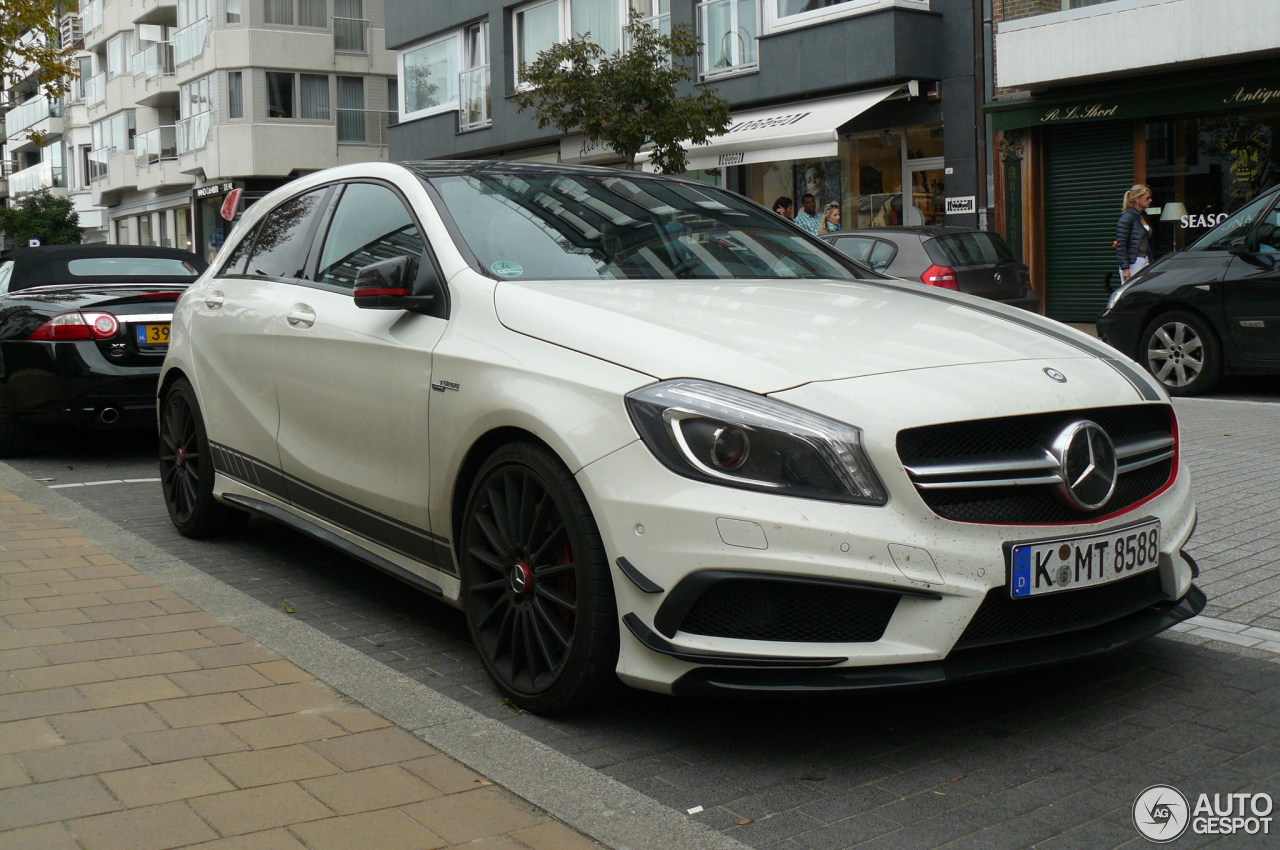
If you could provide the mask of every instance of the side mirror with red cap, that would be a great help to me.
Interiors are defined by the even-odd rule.
[[[432,267],[425,259],[418,261],[406,256],[400,256],[370,264],[359,269],[356,273],[353,296],[356,306],[363,309],[404,310],[419,312],[430,312],[436,301],[439,283]]]

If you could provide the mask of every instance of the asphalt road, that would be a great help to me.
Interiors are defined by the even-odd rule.
[[[155,479],[154,434],[51,434],[35,455],[8,463],[17,470],[217,578],[410,677],[682,812],[701,806],[694,817],[754,848],[926,847],[1137,846],[1143,843],[1131,821],[1134,797],[1153,783],[1176,783],[1185,793],[1280,792],[1280,655],[1196,638],[1189,633],[1167,634],[1099,662],[973,684],[867,697],[814,700],[681,701],[635,691],[609,710],[553,721],[516,712],[501,702],[472,651],[460,613],[285,529],[255,519],[239,538],[191,542],[172,531]],[[1229,436],[1228,425],[1280,412],[1280,379],[1232,381],[1218,402],[1192,401],[1184,438]],[[1214,532],[1215,550],[1200,559],[1210,580],[1221,570],[1221,588],[1230,580],[1232,534]],[[1187,835],[1177,845],[1264,846],[1256,838]],[[1280,436],[1268,447],[1249,439],[1241,468],[1273,463]],[[1205,454],[1206,485],[1218,501],[1241,489],[1225,479],[1214,489],[1213,468],[1227,465]],[[1260,622],[1275,629],[1277,602],[1255,608]],[[1233,512],[1221,505],[1211,522],[1226,529]]]

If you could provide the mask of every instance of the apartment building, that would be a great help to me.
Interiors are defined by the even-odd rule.
[[[998,145],[996,224],[1022,250],[1036,280],[1043,282],[1048,315],[1067,321],[1093,321],[1108,298],[1104,280],[1115,264],[1111,245],[1124,191],[1136,182],[1150,184],[1156,201],[1149,211],[1157,254],[1179,249],[1257,193],[1280,182],[1280,4],[1274,0],[992,0],[995,71],[987,109]]]
[[[69,193],[85,193],[88,204],[102,210],[100,221],[81,224],[112,243],[180,246],[206,255],[219,249],[232,224],[219,214],[229,193],[238,188],[241,207],[296,176],[341,163],[386,158],[390,105],[395,99],[394,55],[386,50],[382,0],[81,0],[81,78],[73,94],[51,109],[64,112],[64,139],[59,166]]]
[[[8,204],[12,197],[45,188],[57,196],[70,197],[88,236],[87,242],[93,240],[92,234],[104,232],[105,212],[94,205],[86,187],[74,188],[71,172],[73,165],[67,153],[88,140],[88,126],[81,87],[77,80],[64,98],[48,98],[33,73],[0,93],[0,146],[4,147],[0,161],[0,204]],[[59,16],[60,43],[64,46],[76,48],[83,44],[80,16],[74,12]],[[23,39],[43,38],[40,33],[28,32]],[[0,248],[14,247],[0,241]]]
[[[502,158],[574,163],[621,164],[613,152],[537,128],[532,112],[519,113],[509,99],[521,84],[518,69],[556,41],[584,33],[611,52],[622,46],[622,28],[632,7],[662,30],[681,23],[694,27],[703,42],[695,86],[712,86],[732,104],[732,125],[725,134],[689,152],[690,175],[725,185],[769,206],[777,196],[814,193],[819,202],[840,202],[846,226],[903,223],[978,224],[986,203],[979,74],[981,19],[970,0],[529,0],[456,0],[447,4],[388,0],[389,45],[397,54],[399,84],[398,119],[390,134],[392,158]]]

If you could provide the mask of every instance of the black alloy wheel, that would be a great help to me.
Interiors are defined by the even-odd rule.
[[[1222,376],[1222,361],[1218,341],[1213,331],[1201,317],[1187,311],[1170,311],[1155,318],[1143,332],[1140,352],[1145,366],[1170,394],[1176,396],[1190,396],[1208,392],[1216,386]]]
[[[161,484],[167,510],[176,529],[185,536],[199,538],[232,532],[245,524],[249,515],[217,502],[213,495],[214,469],[207,436],[193,388],[187,380],[178,380],[165,393],[161,406],[159,460]]]
[[[618,630],[611,578],[600,537],[586,500],[569,471],[548,450],[530,443],[512,443],[498,450],[483,464],[470,491],[462,523],[459,548],[463,599],[469,628],[487,671],[502,691],[519,707],[542,715],[573,712],[608,700],[617,685]]]

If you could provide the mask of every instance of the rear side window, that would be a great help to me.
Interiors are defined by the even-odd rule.
[[[256,276],[297,279],[305,276],[305,266],[318,217],[323,208],[322,202],[329,192],[328,187],[312,191],[284,202],[269,212],[259,221],[252,238],[252,249],[243,273]]]
[[[897,254],[897,247],[889,241],[871,237],[857,237],[852,236],[838,238],[835,243],[837,248],[841,251],[875,270],[881,270],[887,268]]]
[[[1194,251],[1227,250],[1234,241],[1245,238],[1256,222],[1265,215],[1268,206],[1276,200],[1274,194],[1254,200],[1199,238],[1189,249]]]
[[[934,263],[951,266],[977,265],[1016,260],[1012,251],[1004,240],[996,234],[984,232],[950,234],[939,236],[926,243],[926,249]]]
[[[332,219],[321,255],[317,281],[354,289],[355,276],[360,269],[374,263],[398,257],[409,257],[414,262],[409,275],[413,276],[426,248],[425,241],[416,222],[397,194],[387,186],[367,183],[352,183],[345,188]]]
[[[193,264],[180,258],[158,257],[91,257],[71,260],[67,263],[67,269],[70,274],[79,277],[124,277],[147,276],[171,278],[197,278],[200,272]]]

